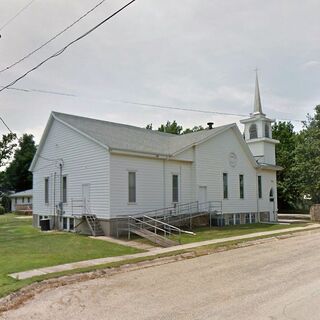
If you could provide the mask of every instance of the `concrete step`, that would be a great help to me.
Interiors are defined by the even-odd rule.
[[[130,229],[130,231],[144,238],[148,239],[148,240],[161,246],[162,247],[171,247],[179,244],[179,243],[170,239],[166,238],[148,230],[144,229],[138,229],[133,228],[135,229]]]

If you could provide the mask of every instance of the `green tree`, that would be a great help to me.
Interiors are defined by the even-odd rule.
[[[8,189],[14,190],[17,192],[32,188],[32,173],[28,171],[36,150],[36,147],[33,135],[24,134],[19,140],[19,144],[17,148],[14,153],[14,159],[9,165],[5,172],[5,184]]]
[[[293,125],[289,122],[280,122],[275,123],[272,128],[272,134],[273,138],[279,140],[281,143],[276,145],[276,163],[284,168],[283,170],[277,172],[278,205],[279,209],[286,209],[295,208],[300,201],[301,203],[301,191],[299,185],[299,180],[296,174],[296,159],[297,135],[294,131]]]
[[[198,126],[194,126],[192,129],[188,128],[183,131],[183,134],[191,133],[201,131],[206,129],[202,128],[204,127],[200,125]]]
[[[298,136],[298,141],[296,151],[296,161],[295,170],[299,183],[300,190],[302,194],[310,194],[313,203],[320,203],[320,105],[315,107],[315,114],[313,117],[308,114],[303,129]]]
[[[184,130],[182,126],[178,125],[176,121],[174,120],[173,122],[167,121],[166,124],[161,124],[161,125],[158,129],[158,131],[163,132],[179,135],[181,134],[185,134],[205,130],[201,125],[197,126],[194,126],[192,129],[188,128]],[[152,123],[148,124],[147,124],[145,128],[151,130],[153,129],[153,127]]]
[[[12,133],[8,133],[10,134],[4,135],[2,136],[2,140],[0,140],[0,168],[7,164],[7,163],[11,156],[16,145],[15,141],[17,137],[16,138],[16,134]]]
[[[162,124],[158,129],[158,131],[163,132],[179,135],[183,129],[182,126],[178,125],[176,121],[174,120],[173,122],[167,121],[167,123],[166,124]]]

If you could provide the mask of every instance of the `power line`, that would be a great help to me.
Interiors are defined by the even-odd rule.
[[[105,23],[122,11],[131,4],[137,0],[132,0],[123,6],[112,14],[106,18],[89,30],[77,38],[55,53],[44,60],[36,66],[31,69],[18,78],[2,88],[0,91],[1,92],[10,87],[25,77],[30,73],[34,71],[44,64],[48,61],[60,55],[69,47],[78,41],[82,39],[98,28]]]
[[[133,101],[106,98],[102,99],[90,98],[86,98],[73,93],[60,92],[56,91],[46,90],[34,89],[30,89],[14,87],[11,87],[7,90],[13,90],[25,92],[30,93],[34,92],[39,93],[58,95],[71,97],[78,98],[82,98],[88,100],[103,101],[107,100],[113,102],[147,107],[165,109],[183,111],[200,113],[213,114],[242,117],[247,117],[247,114],[233,113],[209,110],[198,109],[197,107],[186,108],[157,104],[144,103]],[[297,119],[279,119],[278,120],[286,121],[301,122],[305,120]],[[0,88],[2,87],[4,86],[0,86]]]
[[[0,119],[1,121],[11,134],[13,134],[13,133],[6,123],[1,116]]]
[[[71,28],[80,21],[92,12],[106,1],[107,0],[102,0],[84,14],[78,18],[78,19],[68,26],[51,38],[34,50],[27,54],[27,55],[8,66],[0,70],[0,74],[1,73],[15,66],[28,58],[50,43],[57,38],[62,34]]]
[[[1,31],[8,25],[16,18],[25,10],[36,0],[31,0],[27,5],[22,8],[12,17],[3,25],[0,27],[0,31]]]

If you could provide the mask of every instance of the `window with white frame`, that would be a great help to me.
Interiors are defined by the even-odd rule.
[[[62,191],[63,203],[67,203],[67,176],[63,176],[62,181]]]
[[[224,199],[228,199],[228,175],[227,173],[223,173],[223,197]]]
[[[244,199],[244,176],[245,175],[241,174],[239,176],[239,187],[240,195],[240,199]]]
[[[44,189],[45,193],[45,204],[49,204],[49,177],[46,177],[45,180],[45,191]]]
[[[136,172],[128,172],[128,202],[131,203],[136,203]]]
[[[259,175],[258,178],[258,196],[260,200],[262,197],[262,176]]]
[[[179,202],[179,176],[175,174],[173,175],[172,176],[172,202],[175,203]]]
[[[249,133],[250,139],[256,139],[258,136],[257,129],[257,125],[255,124],[251,124],[251,126],[249,128]]]

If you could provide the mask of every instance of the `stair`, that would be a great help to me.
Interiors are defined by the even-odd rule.
[[[160,235],[146,229],[134,228],[130,230],[133,234],[134,233],[139,236],[149,240],[150,241],[162,247],[170,247],[174,246],[179,245],[179,243],[170,239],[164,237]]]
[[[104,233],[101,226],[99,221],[95,215],[91,214],[86,214],[88,215],[84,215],[85,218],[92,234],[94,236],[99,236],[104,235]]]

